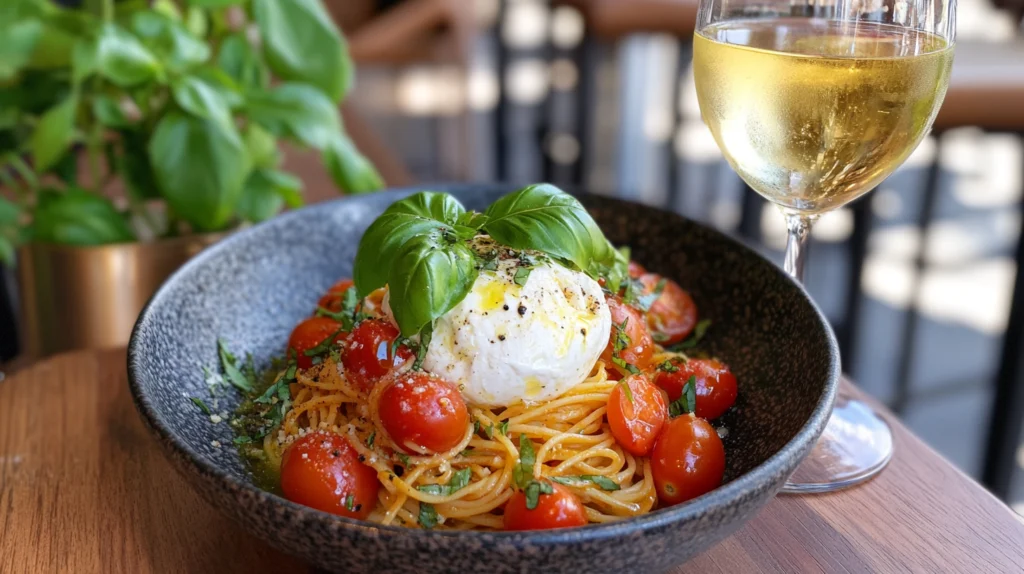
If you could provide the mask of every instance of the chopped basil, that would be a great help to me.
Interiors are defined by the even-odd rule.
[[[603,490],[608,491],[613,491],[620,490],[621,486],[609,478],[602,475],[582,475],[578,476],[552,477],[551,480],[566,485],[575,485],[580,482],[590,482],[596,485]]]
[[[631,339],[626,331],[629,319],[627,316],[620,325],[614,325],[615,330],[616,330],[613,349],[616,352],[624,350],[629,347],[632,343]]]
[[[525,286],[528,280],[528,278],[532,270],[531,268],[521,266],[516,269],[513,279],[514,283],[521,286]]]
[[[553,494],[553,488],[551,484],[545,481],[532,480],[524,487],[524,492],[526,500],[526,506],[528,510],[532,510],[536,508],[541,494]]]
[[[671,360],[667,360],[656,366],[657,370],[669,373],[674,373],[679,371],[679,367],[673,364]]]
[[[229,352],[223,339],[218,339],[218,351],[222,367],[229,383],[242,391],[251,392],[253,389],[253,383],[244,376],[237,366],[237,360],[235,356]]]
[[[696,402],[696,377],[692,375],[683,386],[681,395],[677,400],[670,403],[669,408],[670,417],[675,417],[683,414],[695,412]]]
[[[634,404],[634,399],[631,390],[625,378],[618,383],[630,404]]]
[[[695,327],[693,332],[690,337],[671,348],[671,350],[681,350],[694,348],[698,345],[705,335],[711,324],[711,320],[705,319],[698,322]]]
[[[625,360],[620,357],[613,355],[612,360],[613,364],[634,375],[642,373],[636,366],[626,362]]]
[[[347,510],[352,511],[354,507],[354,497],[352,494],[348,494],[345,499],[344,505]]]
[[[246,444],[253,442],[253,437],[242,435],[244,436],[238,436],[233,439],[233,443],[237,445]]]
[[[484,431],[485,434],[488,439],[492,439],[495,428],[495,426],[492,422]]]
[[[503,421],[499,426],[499,432],[503,435],[508,436],[509,421]]]
[[[210,410],[203,400],[195,397],[189,397],[191,402],[195,404],[204,414],[208,415],[212,414]]]
[[[306,350],[303,354],[308,357],[314,357],[328,352],[333,345],[336,338],[346,331],[343,325],[337,330],[328,336],[314,347]]]
[[[417,486],[417,489],[425,493],[438,496],[449,496],[468,485],[471,477],[471,469],[466,468],[461,470],[454,472],[451,479],[447,485],[434,484]]]
[[[412,367],[415,370],[421,370],[432,336],[432,323],[427,323],[420,332],[420,340],[416,352],[416,358]]]
[[[367,446],[372,449],[374,442],[376,433],[376,429],[372,431],[367,440]]]
[[[401,462],[402,462],[403,466],[408,467],[410,463],[410,459],[409,456],[403,453],[398,453],[398,457]]]
[[[438,523],[438,516],[433,505],[425,502],[420,502],[419,509],[418,523],[425,529],[433,529]]]
[[[496,256],[490,259],[485,262],[481,268],[481,270],[488,271],[496,271],[498,264],[498,260]]]
[[[513,479],[516,485],[524,489],[533,479],[533,474],[536,457],[532,442],[525,434],[519,434],[519,446],[520,462],[513,468]]]

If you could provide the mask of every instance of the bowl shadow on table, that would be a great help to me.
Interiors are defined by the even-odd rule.
[[[585,568],[589,571],[620,571],[623,565],[661,570],[670,568],[735,531],[769,499],[821,432],[838,379],[839,364],[834,339],[819,312],[780,270],[718,233],[668,213],[625,202],[589,196],[583,198],[612,242],[631,245],[638,261],[673,278],[691,290],[703,313],[714,321],[704,350],[728,360],[740,379],[741,400],[726,419],[727,485],[691,503],[628,521],[578,530],[527,535],[507,533],[449,536],[385,527],[373,528],[306,509],[252,489],[251,482],[233,449],[210,447],[211,440],[231,441],[227,428],[213,429],[196,415],[185,395],[206,392],[198,365],[216,365],[216,338],[221,335],[235,349],[265,359],[279,353],[293,325],[309,313],[319,294],[340,277],[350,276],[357,240],[377,212],[402,195],[382,194],[326,204],[293,213],[227,240],[186,266],[154,299],[140,321],[132,347],[130,370],[137,404],[175,466],[208,501],[275,546],[332,568],[419,569],[425,556],[449,556],[449,567],[486,564],[504,570]],[[510,188],[499,186],[453,189],[468,207],[480,209]]]

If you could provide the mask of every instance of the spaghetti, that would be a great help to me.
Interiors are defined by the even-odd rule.
[[[588,520],[596,524],[650,512],[657,499],[649,460],[626,453],[612,435],[605,418],[609,395],[618,382],[610,379],[603,363],[599,361],[588,378],[560,398],[541,404],[520,404],[498,408],[470,407],[473,422],[462,441],[450,451],[427,456],[404,456],[381,426],[376,407],[380,384],[367,396],[349,382],[334,361],[329,360],[318,366],[298,374],[290,389],[293,403],[278,431],[264,437],[263,448],[269,466],[280,467],[283,450],[297,438],[318,429],[343,435],[376,472],[381,485],[377,507],[368,518],[377,523],[416,526],[421,502],[433,505],[439,518],[439,528],[462,529],[476,528],[501,529],[503,517],[497,512],[514,493],[513,470],[521,455],[514,439],[524,434],[533,444],[537,455],[533,470],[534,478],[563,478],[584,503]],[[449,495],[424,493],[419,487],[448,484],[455,474],[467,468],[472,475],[468,484]],[[618,489],[606,491],[591,480],[578,480],[582,477],[607,477]]]

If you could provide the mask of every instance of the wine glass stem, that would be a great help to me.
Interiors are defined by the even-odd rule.
[[[788,231],[788,237],[784,262],[784,270],[799,282],[803,284],[804,269],[807,247],[807,243],[812,225],[815,217],[807,215],[788,213],[785,214]]]

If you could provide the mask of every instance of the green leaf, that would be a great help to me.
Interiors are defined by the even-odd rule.
[[[294,176],[271,168],[258,168],[251,172],[245,186],[238,208],[239,215],[244,219],[254,222],[264,221],[274,216],[286,205],[293,208],[302,205],[301,189],[302,185],[300,180]]]
[[[520,489],[525,489],[529,483],[534,481],[534,468],[536,461],[535,453],[532,442],[525,434],[519,434],[519,461],[513,469],[513,481]]]
[[[184,24],[185,28],[189,33],[198,38],[205,38],[209,29],[209,22],[205,12],[200,7],[194,6],[189,6],[184,17]]]
[[[217,55],[217,65],[239,85],[246,88],[266,88],[269,84],[269,74],[260,57],[255,51],[241,32],[226,37],[222,42]]]
[[[180,21],[182,16],[181,12],[174,0],[155,0],[152,5],[152,10],[175,21]]]
[[[147,144],[149,135],[147,132],[131,130],[121,130],[121,150],[116,156],[117,168],[123,179],[128,191],[138,198],[143,199],[155,199],[160,197],[160,191],[147,150]]]
[[[186,76],[174,81],[171,86],[174,99],[178,105],[191,114],[200,118],[208,119],[221,124],[226,128],[231,128],[232,120],[231,113],[228,105],[221,96],[220,92],[198,77]]]
[[[211,415],[211,412],[209,408],[203,400],[199,398],[193,397],[189,397],[190,401],[198,407],[203,413],[207,415]]]
[[[464,243],[451,243],[445,232],[436,229],[413,237],[398,249],[392,262],[388,282],[394,317],[403,335],[409,338],[459,303],[470,290],[478,274],[472,251]]]
[[[248,380],[239,369],[237,365],[237,359],[227,348],[225,341],[219,338],[217,342],[218,348],[218,353],[222,367],[228,382],[240,390],[250,392],[253,390],[253,381]]]
[[[113,98],[104,94],[97,94],[92,101],[92,111],[97,120],[105,126],[115,128],[124,128],[133,126],[133,122],[129,120],[122,110],[118,102]]]
[[[12,226],[18,224],[22,214],[22,210],[20,206],[12,201],[0,196],[0,228],[7,226]]]
[[[209,60],[211,55],[209,46],[202,40],[194,36],[181,24],[161,14],[151,11],[141,11],[132,16],[132,29],[155,54],[172,70],[179,72],[185,72]]]
[[[681,394],[679,398],[669,404],[669,415],[673,418],[683,414],[695,412],[696,404],[696,377],[692,375],[683,386]]]
[[[221,8],[229,6],[245,4],[248,0],[187,0],[187,3],[191,6],[202,8]]]
[[[276,75],[286,81],[299,81],[313,85],[320,89],[336,103],[344,98],[351,86],[353,66],[348,53],[347,45],[320,0],[253,0],[252,9],[254,18],[260,30],[264,54],[270,68]]]
[[[472,472],[470,468],[465,468],[458,471],[453,472],[452,477],[447,485],[434,484],[417,486],[417,489],[428,494],[439,496],[450,496],[463,488],[469,484],[471,478]]]
[[[65,153],[73,141],[75,133],[74,124],[78,101],[77,95],[73,95],[49,110],[42,116],[30,138],[29,144],[35,164],[36,171],[42,173],[55,164]]]
[[[40,193],[38,202],[33,213],[30,239],[35,242],[85,246],[134,241],[134,237],[125,217],[119,212],[108,199],[78,188],[70,188],[64,193],[46,189]]]
[[[337,186],[349,194],[362,194],[377,191],[384,187],[384,182],[382,177],[370,161],[358,151],[354,144],[343,132],[339,132],[331,141],[330,145],[323,153],[323,160],[332,178]]]
[[[5,81],[15,77],[29,62],[40,38],[43,34],[43,24],[37,20],[25,20],[0,29],[0,81]],[[1,21],[0,26],[6,25],[7,21]]]
[[[526,506],[528,510],[532,510],[536,508],[541,494],[553,494],[553,488],[551,484],[545,481],[532,480],[525,486],[524,491],[526,502]]]
[[[243,139],[254,166],[268,168],[275,168],[280,164],[281,158],[277,145],[277,142],[273,135],[256,123],[249,123],[243,133]]]
[[[551,477],[551,480],[565,485],[574,486],[581,482],[590,482],[596,485],[603,490],[608,491],[613,491],[620,490],[621,486],[609,478],[602,475],[582,475],[577,476]]]
[[[433,529],[438,523],[438,516],[433,505],[428,503],[420,502],[419,505],[418,522],[424,529]]]
[[[399,250],[413,238],[438,229],[455,234],[453,226],[465,212],[465,208],[452,196],[438,192],[421,192],[405,198],[389,206],[380,217],[372,223],[362,237],[357,253],[354,269],[354,280],[360,296],[364,297],[374,290],[387,284]]]
[[[672,347],[671,350],[682,350],[691,349],[697,346],[704,337],[712,322],[708,319],[704,319],[697,323],[692,334],[687,339]]]
[[[599,228],[587,211],[574,197],[549,184],[536,184],[507,195],[494,202],[485,212],[489,219],[483,227],[497,242],[518,249],[531,249],[543,252],[558,259],[570,261],[582,270],[590,270],[594,263],[612,259],[614,255],[608,252],[608,244]]]
[[[341,126],[337,106],[312,86],[299,84],[284,84],[268,90],[255,89],[248,92],[246,107],[250,118],[277,136],[290,138],[304,145],[320,150],[324,150],[334,143],[340,132]]]
[[[105,23],[98,31],[96,36],[90,40],[79,41],[74,48],[72,60],[73,78],[77,82],[93,74],[98,74],[120,87],[131,87],[154,80],[163,80],[163,71],[159,61],[137,38],[113,23]]]
[[[156,179],[168,203],[178,216],[183,218],[198,230],[205,231],[219,230],[228,224],[237,206],[251,167],[249,156],[237,131],[233,126],[193,117],[177,112],[169,112],[158,124],[149,145],[149,155]]]
[[[516,269],[513,279],[515,284],[522,286],[525,286],[528,280],[528,278],[532,270],[531,268],[521,266]]]
[[[198,67],[192,71],[192,75],[202,80],[211,88],[217,91],[230,109],[235,109],[239,108],[244,104],[244,100],[241,89],[232,77],[219,68],[209,65],[204,65]]]

